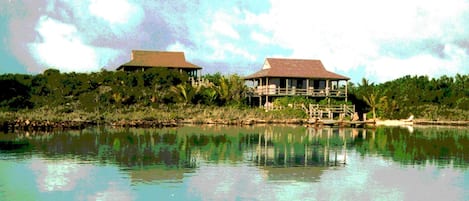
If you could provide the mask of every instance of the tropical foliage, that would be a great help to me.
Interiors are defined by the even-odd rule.
[[[8,74],[0,75],[0,85],[2,89],[0,95],[0,111],[15,111],[33,109],[48,110],[52,107],[62,113],[83,112],[99,114],[105,112],[135,110],[130,108],[153,108],[164,111],[176,104],[179,111],[181,105],[190,108],[196,105],[211,108],[219,106],[226,106],[242,108],[246,107],[248,89],[240,75],[207,74],[203,78],[207,81],[194,85],[188,82],[188,75],[175,70],[156,68],[141,72],[103,71],[91,73],[63,73],[54,69],[49,69],[40,74],[34,75]],[[413,114],[418,118],[446,120],[469,120],[469,75],[457,75],[453,77],[443,76],[439,78],[430,78],[426,76],[407,76],[388,82],[376,84],[364,79],[359,84],[349,83],[349,101],[356,106],[357,112],[370,114],[369,118],[391,118],[395,119],[406,118]],[[277,98],[276,104],[286,107],[291,102],[295,103],[342,104],[334,100],[311,100],[298,97]],[[301,118],[300,112],[291,111],[295,118]]]
[[[210,82],[192,86],[188,81],[188,75],[171,69],[156,68],[140,72],[104,71],[87,74],[83,73],[63,73],[54,69],[48,69],[41,74],[33,75],[8,74],[0,76],[0,84],[3,88],[0,97],[0,110],[16,111],[21,109],[66,106],[72,111],[78,109],[90,112],[98,110],[105,110],[123,108],[135,105],[142,106],[155,106],[173,104],[178,104],[229,105],[242,105],[247,89],[241,77],[237,75],[223,76],[219,74],[205,76]]]
[[[364,78],[360,84],[350,86],[351,99],[358,107],[363,112],[370,112],[374,118],[378,117],[383,118],[394,118],[392,119],[406,118],[413,115],[419,118],[423,118],[433,120],[469,120],[469,75],[462,75],[458,74],[453,77],[443,76],[439,78],[430,78],[426,76],[407,76],[391,81],[379,84],[371,83]]]

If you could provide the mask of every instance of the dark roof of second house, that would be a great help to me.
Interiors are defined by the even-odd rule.
[[[198,69],[202,69],[201,67],[186,61],[185,58],[184,52],[178,52],[156,51],[132,50],[132,60],[124,64],[117,68],[118,70],[124,67],[160,67],[175,68]]]
[[[325,68],[320,60],[293,59],[273,58],[267,58],[263,67],[267,67],[259,71],[244,78],[245,79],[250,79],[266,77],[274,77],[297,78],[316,78],[345,80],[349,80],[350,78],[328,71]]]

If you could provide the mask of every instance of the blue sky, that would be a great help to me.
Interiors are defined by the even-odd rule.
[[[130,60],[131,49],[184,51],[188,61],[204,67],[204,73],[221,72],[225,74],[235,73],[246,75],[259,70],[267,57],[320,59],[328,70],[351,77],[353,82],[359,82],[363,77],[375,82],[383,82],[407,75],[426,75],[437,78],[442,75],[469,74],[469,0],[399,0],[385,1],[363,0],[350,1],[344,0],[317,1],[313,0],[204,1],[200,1],[106,0],[0,0],[0,73],[39,73],[51,66],[65,72],[87,72],[98,71],[102,68],[113,70],[121,64]]]

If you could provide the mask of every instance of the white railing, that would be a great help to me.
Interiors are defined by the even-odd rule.
[[[253,88],[253,94],[256,95],[301,95],[305,96],[326,97],[344,97],[346,96],[345,89],[336,89],[332,90],[328,89],[315,89],[311,87],[307,88],[308,89],[302,88],[297,88],[293,87],[289,88],[279,88],[275,86],[277,85],[270,85],[268,86],[260,86]]]
[[[333,115],[338,115],[343,117],[348,116],[352,119],[353,119],[353,115],[355,114],[355,105],[349,105],[345,104],[335,105],[312,104],[289,104],[288,108],[289,107],[297,109],[301,109],[307,114],[309,118],[327,118],[331,119],[335,116]],[[280,110],[284,109],[284,107],[268,102],[263,107],[264,109],[269,110]]]
[[[355,112],[355,105],[348,105],[344,104],[338,105],[326,105],[314,104],[310,104],[307,106],[303,104],[301,106],[302,108],[311,118],[316,117],[323,118],[321,117],[327,116],[327,118],[332,119],[333,115],[336,114],[350,116],[351,120],[352,119]]]
[[[190,77],[189,80],[190,84],[194,87],[199,86],[199,85],[207,87],[212,85],[210,81],[208,79],[202,78],[198,78]]]

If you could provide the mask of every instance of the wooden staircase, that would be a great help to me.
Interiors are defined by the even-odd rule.
[[[355,105],[348,105],[344,104],[340,105],[328,105],[310,104],[307,106],[304,104],[301,105],[302,108],[308,116],[310,120],[323,119],[333,119],[335,115],[339,115],[338,116],[343,119],[346,116],[350,116],[351,120],[352,119],[354,114],[355,114]]]

